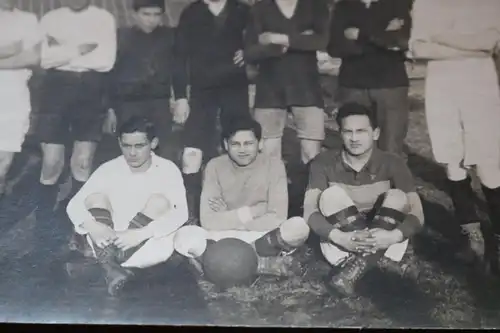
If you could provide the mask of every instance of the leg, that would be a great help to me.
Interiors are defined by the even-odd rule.
[[[408,87],[398,87],[389,89],[378,89],[370,91],[376,104],[377,117],[381,131],[380,138],[378,144],[381,149],[387,151],[403,156],[403,148],[408,129],[409,115],[409,108]]]
[[[7,178],[7,175],[9,171],[12,164],[15,153],[13,152],[4,151],[0,151],[0,199],[5,194]]]
[[[194,219],[199,220],[199,210],[202,180],[202,165],[209,160],[213,142],[216,124],[216,118],[219,107],[217,95],[210,91],[195,90],[192,91],[190,103],[191,112],[186,122],[183,134],[184,138],[183,143],[184,148],[182,154],[182,171],[187,192],[187,197],[190,215],[190,219]]]
[[[269,156],[281,158],[282,156],[281,152],[282,148],[282,138],[284,129],[286,124],[287,112],[283,109],[261,109],[259,108],[254,110],[254,117],[257,122],[259,122],[262,128],[263,139],[264,145],[263,152]]]
[[[291,276],[297,273],[299,269],[293,259],[290,254],[305,243],[308,238],[310,230],[303,218],[299,217],[292,217],[283,223],[280,227],[265,234],[253,243],[259,258],[258,271],[259,274],[281,276]]]
[[[297,135],[301,142],[301,159],[303,164],[308,164],[321,150],[321,146],[325,136],[324,123],[325,114],[322,109],[315,107],[293,107],[292,110],[297,128]]]

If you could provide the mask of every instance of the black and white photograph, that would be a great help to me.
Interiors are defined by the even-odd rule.
[[[139,325],[219,327],[394,328],[500,328],[500,0],[0,0],[0,323]]]

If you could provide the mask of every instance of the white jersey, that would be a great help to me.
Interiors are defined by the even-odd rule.
[[[147,171],[139,173],[132,173],[123,156],[118,157],[103,164],[95,171],[77,194],[72,198],[67,207],[68,215],[75,226],[75,230],[83,235],[87,232],[80,225],[85,222],[94,219],[83,203],[89,194],[102,193],[108,197],[112,205],[114,229],[120,231],[128,229],[130,221],[141,211],[152,194],[162,194],[168,199],[172,209],[161,218],[150,223],[147,228],[152,228],[155,237],[164,237],[174,232],[188,220],[188,212],[185,189],[181,172],[173,162],[152,154],[152,165]]]

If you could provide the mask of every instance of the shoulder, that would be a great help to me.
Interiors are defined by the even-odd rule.
[[[94,176],[98,175],[103,176],[110,176],[114,174],[116,174],[117,170],[122,169],[125,163],[126,166],[126,163],[122,155],[117,157],[103,163],[96,168],[92,175]]]
[[[93,15],[100,18],[100,19],[115,23],[115,16],[109,11],[103,8],[98,7],[94,6],[91,6],[89,9],[89,13],[93,13],[91,14]]]
[[[327,166],[332,165],[340,161],[340,152],[332,149],[333,150],[329,150],[322,152],[315,157],[311,162],[311,166],[318,167],[323,167]]]
[[[155,155],[154,155],[153,159],[153,163],[155,167],[159,169],[163,172],[173,174],[180,174],[180,170],[178,166],[172,161],[168,159]]]
[[[55,9],[49,11],[41,17],[41,22],[48,22],[50,21],[59,19],[62,16],[66,16],[68,13],[68,9],[63,7]]]
[[[214,171],[219,169],[222,168],[222,169],[228,166],[230,162],[229,158],[227,154],[223,154],[223,155],[213,158],[207,163],[206,168],[207,170]]]
[[[405,160],[400,156],[396,154],[389,152],[379,150],[378,152],[379,156],[380,163],[381,163],[387,167],[393,174],[402,171],[410,170],[409,169]]]

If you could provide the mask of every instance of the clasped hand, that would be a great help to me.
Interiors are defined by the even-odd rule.
[[[89,229],[89,234],[94,243],[100,248],[104,248],[110,245],[116,245],[120,249],[124,251],[137,246],[145,240],[145,235],[141,231],[141,229],[136,229],[121,231],[115,231],[110,227],[101,223],[97,222]]]
[[[390,231],[378,228],[367,229],[351,232],[344,232],[341,238],[336,242],[341,246],[348,251],[360,253],[374,253],[380,250],[384,250],[388,248],[392,245],[403,241],[401,233],[398,230]]]

